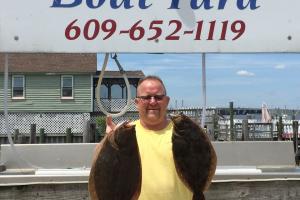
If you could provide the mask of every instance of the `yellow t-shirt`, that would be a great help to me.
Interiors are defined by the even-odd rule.
[[[192,193],[183,183],[178,176],[175,167],[172,151],[172,136],[173,124],[171,121],[165,129],[158,131],[154,131],[146,129],[141,125],[139,120],[135,121],[136,127],[136,133],[137,141],[141,158],[142,172],[142,181],[141,192],[139,200],[192,200]]]

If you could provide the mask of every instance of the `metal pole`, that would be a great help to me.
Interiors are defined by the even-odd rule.
[[[234,141],[235,140],[234,129],[234,115],[233,106],[233,102],[230,102],[230,137],[231,141]]]
[[[300,155],[299,148],[298,133],[298,121],[293,121],[293,138],[294,144],[295,158],[296,164],[299,165]]]
[[[205,57],[205,53],[202,53],[202,90],[203,104],[202,111],[201,122],[201,126],[203,129],[205,124],[206,108],[206,66]]]

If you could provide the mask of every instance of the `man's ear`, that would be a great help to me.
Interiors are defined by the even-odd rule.
[[[137,106],[138,103],[138,99],[136,98],[135,97],[134,101]]]
[[[169,96],[165,96],[167,102],[167,106],[169,104],[170,98]]]

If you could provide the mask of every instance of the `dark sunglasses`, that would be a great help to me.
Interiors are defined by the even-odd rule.
[[[146,95],[148,96],[139,96],[135,97],[138,98],[144,101],[150,101],[153,97],[155,101],[159,101],[163,100],[163,98],[167,95],[152,95],[154,96],[150,95]]]

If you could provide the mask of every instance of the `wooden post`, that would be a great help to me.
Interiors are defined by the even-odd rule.
[[[84,121],[83,130],[83,143],[89,143],[90,141],[90,122],[88,121]]]
[[[273,134],[274,130],[274,126],[272,122],[270,126],[271,133],[270,133],[272,138],[275,142],[276,139],[278,142],[278,136],[276,137],[275,138]]]
[[[40,128],[39,142],[40,143],[46,143],[46,138],[45,129],[44,128]]]
[[[279,120],[277,123],[277,127],[278,137],[279,140],[283,140],[283,134],[284,128],[282,119],[282,115],[281,117],[280,115]]]
[[[242,140],[244,141],[248,141],[249,139],[249,133],[248,120],[246,119],[245,118],[242,122]]]
[[[16,143],[16,145],[19,141],[19,139],[18,139],[20,135],[19,130],[20,129],[15,129],[14,132],[14,143]]]
[[[2,172],[6,170],[6,166],[1,164],[0,165],[0,172]]]
[[[6,170],[6,169],[5,165],[1,165],[0,163],[0,172],[2,172]]]
[[[233,106],[233,102],[230,102],[230,134],[231,138],[230,136],[231,141],[234,141],[235,140],[234,125],[234,113]]]
[[[31,124],[30,129],[30,136],[29,143],[31,144],[35,144],[36,142],[36,124]]]
[[[14,143],[17,144],[25,144],[26,142],[26,136],[22,134],[20,134],[19,129],[15,129],[14,132]]]
[[[225,126],[225,130],[226,136],[225,134],[226,138],[227,141],[231,139],[229,138],[228,137],[229,129],[227,123]]]
[[[73,141],[73,135],[71,129],[72,128],[67,128],[66,131],[66,143],[72,143]]]
[[[253,125],[253,128],[251,136],[252,136],[252,141],[254,141],[256,137],[256,133],[255,135],[256,131],[256,127],[257,126]],[[249,135],[249,137],[250,137],[250,136]]]
[[[6,170],[6,166],[4,164],[0,164],[0,172],[2,172]],[[1,151],[1,144],[0,146],[0,153]]]
[[[26,136],[24,134],[20,134],[18,137],[18,139],[17,143],[20,144],[26,144]]]
[[[90,126],[89,130],[90,128],[90,135],[89,142],[92,143],[96,142],[96,124],[95,123],[91,123]]]
[[[213,141],[215,141],[218,137],[219,133],[218,122],[218,117],[216,113],[215,112],[212,116],[212,123],[213,123],[212,127]]]
[[[299,165],[300,157],[299,147],[298,134],[298,121],[293,121],[293,140],[294,144],[295,160],[297,165]]]

